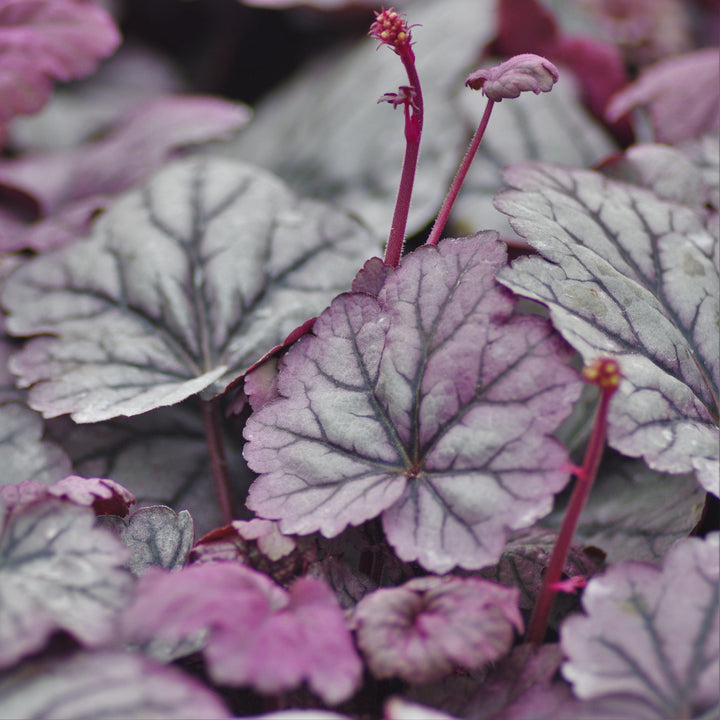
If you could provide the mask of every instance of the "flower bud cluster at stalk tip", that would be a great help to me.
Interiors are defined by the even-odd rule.
[[[379,41],[393,48],[399,54],[403,48],[408,48],[411,43],[411,38],[410,27],[404,17],[399,14],[394,8],[384,9],[375,13],[376,20],[371,26],[368,34]]]
[[[604,391],[615,391],[619,385],[621,378],[620,368],[616,360],[609,358],[596,358],[584,367],[582,373],[583,377],[587,382],[598,386]]]

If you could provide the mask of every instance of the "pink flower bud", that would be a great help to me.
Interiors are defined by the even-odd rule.
[[[465,84],[473,89],[482,89],[485,96],[494,101],[500,102],[504,98],[514,98],[519,96],[521,92],[530,90],[537,94],[550,91],[554,83],[558,81],[559,74],[555,65],[545,58],[534,54],[519,54],[496,66],[475,71],[468,76]]]

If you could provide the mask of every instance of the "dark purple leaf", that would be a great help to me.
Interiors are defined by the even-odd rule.
[[[17,509],[10,516],[0,513],[0,666],[5,667],[40,649],[54,631],[65,630],[85,645],[98,646],[114,635],[113,623],[120,608],[126,603],[132,584],[132,576],[121,567],[126,558],[126,550],[108,531],[94,527],[95,515],[92,510],[57,500],[43,500]]]
[[[159,567],[170,570],[177,569],[185,565],[194,540],[193,521],[186,509],[176,514],[171,508],[164,506],[152,506],[139,509],[126,518],[110,515],[100,517],[98,524],[114,531],[131,552],[126,565],[136,577],[142,575],[151,567]]]
[[[511,217],[511,224],[543,257],[524,258],[498,274],[498,279],[514,291],[548,305],[556,329],[589,361],[601,353],[616,356],[625,377],[610,407],[608,443],[624,454],[644,457],[651,467],[662,472],[683,473],[694,470],[700,483],[709,491],[720,494],[718,459],[718,409],[720,356],[717,352],[718,269],[713,266],[714,241],[705,228],[701,217],[689,208],[663,201],[644,189],[614,181],[594,172],[541,165],[524,165],[507,169],[507,180],[516,190],[507,191],[496,198],[497,207]]]
[[[720,72],[718,66],[720,59],[720,51],[716,48],[710,48],[663,60],[644,70],[636,81],[613,96],[605,112],[610,120],[616,120],[637,106],[646,108],[649,113],[657,142],[676,144],[692,139],[696,139],[707,133],[716,133],[720,127]]]
[[[316,202],[297,199],[280,181],[257,168],[216,159],[178,161],[162,169],[145,188],[125,195],[95,225],[92,237],[38,258],[19,268],[5,283],[3,299],[10,312],[8,328],[17,335],[53,334],[32,340],[11,362],[23,385],[32,385],[29,403],[49,417],[69,412],[77,422],[94,422],[122,415],[133,415],[176,403],[198,392],[214,396],[305,319],[324,307],[337,292],[347,287],[374,243],[364,228],[346,214]]]
[[[204,652],[210,675],[216,683],[231,685],[249,685],[260,692],[273,694],[292,689],[306,680],[312,690],[329,705],[349,699],[361,681],[362,665],[355,651],[341,610],[332,593],[324,583],[308,577],[296,581],[287,592],[272,582],[268,577],[236,563],[220,562],[187,567],[174,573],[153,569],[139,580],[134,603],[127,610],[123,621],[125,638],[133,643],[151,640],[174,643],[201,630],[210,630]]]
[[[48,483],[61,479],[71,472],[70,462],[64,451],[53,442],[43,438],[43,422],[40,416],[23,404],[16,402],[0,403],[0,465],[3,469],[0,485],[32,480]]]
[[[52,80],[67,80],[84,76],[92,72],[100,59],[113,53],[120,42],[120,35],[110,15],[97,4],[72,0],[0,0],[0,122],[4,122],[16,115],[36,112],[41,108],[50,93]]]
[[[583,606],[587,615],[568,618],[561,629],[561,645],[568,659],[563,666],[563,674],[572,683],[575,694],[582,699],[598,701],[611,696],[628,696],[652,711],[647,716],[658,719],[714,716],[720,706],[720,643],[720,534],[714,533],[704,540],[690,539],[679,542],[665,557],[662,569],[639,563],[625,563],[612,567],[602,576],[591,580],[583,595]]]
[[[227,136],[249,121],[249,111],[244,106],[209,97],[180,95],[155,98],[127,113],[104,139],[70,149],[44,154],[36,154],[0,164],[0,185],[24,192],[36,199],[40,209],[40,220],[3,239],[3,250],[14,250],[29,247],[40,251],[64,245],[87,233],[94,215],[110,203],[113,196],[141,181],[158,168],[178,149],[182,147]]]
[[[140,654],[105,651],[92,653],[78,653],[70,657],[43,659],[24,666],[0,678],[0,716],[20,720],[40,720],[45,717],[59,720],[97,720],[101,718],[121,718],[125,720],[147,720],[152,717],[167,720],[219,720],[232,717],[218,697],[197,680],[175,668],[163,666]]]
[[[372,673],[379,679],[398,676],[410,683],[430,682],[449,674],[456,668],[477,669],[503,656],[512,646],[515,633],[523,631],[523,622],[517,606],[519,592],[479,578],[441,577],[428,576],[411,580],[400,587],[379,589],[365,596],[354,609],[353,618],[358,644]]]
[[[363,293],[340,295],[314,325],[314,335],[305,337],[288,353],[278,382],[282,397],[265,406],[246,424],[246,456],[252,469],[262,474],[251,487],[248,505],[264,518],[280,519],[283,533],[304,534],[319,531],[329,538],[382,513],[386,536],[402,560],[417,560],[430,570],[443,573],[456,565],[476,569],[496,562],[508,529],[527,526],[549,511],[552,495],[567,482],[563,449],[549,436],[569,413],[580,389],[576,373],[566,366],[567,354],[548,324],[537,316],[513,315],[513,299],[494,283],[494,272],[505,263],[505,248],[490,234],[423,247],[406,257],[376,298]]]

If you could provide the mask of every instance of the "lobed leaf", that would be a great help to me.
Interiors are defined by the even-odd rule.
[[[78,653],[68,658],[49,658],[24,665],[0,678],[0,716],[20,720],[37,720],[50,717],[60,720],[96,720],[102,717],[130,720],[146,720],[151,717],[166,720],[218,720],[231,717],[221,700],[203,684],[174,667],[165,667],[142,655],[112,651]]]
[[[718,456],[718,409],[720,361],[716,346],[719,287],[718,271],[713,264],[714,241],[705,228],[701,218],[689,208],[666,202],[644,189],[614,181],[590,171],[570,170],[544,165],[520,165],[507,170],[507,181],[515,188],[496,197],[497,208],[511,216],[511,224],[543,257],[523,258],[498,274],[498,280],[514,291],[548,305],[556,329],[588,360],[602,353],[616,356],[625,378],[610,408],[608,439],[611,446],[628,455],[644,457],[651,467],[662,472],[682,473],[694,470],[700,483],[710,492],[720,494]]]
[[[720,709],[720,690],[717,680],[720,670],[720,647],[717,640],[720,629],[720,535],[715,533],[702,540],[693,538],[680,541],[666,556],[662,569],[639,563],[625,563],[612,567],[605,575],[591,580],[582,596],[586,616],[570,617],[561,628],[561,645],[567,657],[562,673],[572,683],[575,694],[582,699],[600,700],[614,696],[628,696],[651,711],[648,716],[658,719],[689,717],[710,717]]]
[[[219,562],[187,567],[172,574],[159,570],[151,570],[140,579],[134,601],[124,615],[123,634],[131,642],[153,640],[173,644],[202,630],[209,630],[204,652],[210,674],[215,682],[228,685],[249,685],[260,692],[273,694],[292,689],[306,680],[312,690],[328,704],[336,704],[350,698],[360,682],[362,665],[354,649],[342,612],[329,588],[323,582],[310,578],[299,578],[287,593],[264,575],[233,562]]]
[[[178,569],[185,565],[194,539],[193,521],[189,513],[185,510],[175,513],[171,508],[164,506],[152,506],[139,509],[126,518],[113,515],[104,516],[98,519],[99,526],[112,529],[131,552],[126,565],[135,576],[143,575],[150,567],[159,567],[170,570]]]
[[[16,335],[53,334],[31,340],[10,362],[22,385],[32,385],[28,402],[49,417],[69,412],[77,422],[94,422],[122,415],[136,415],[161,406],[174,404],[197,393],[214,396],[309,316],[323,308],[334,295],[348,285],[374,242],[357,220],[318,202],[299,200],[278,180],[257,168],[217,159],[188,159],[166,166],[142,189],[126,194],[97,222],[90,238],[30,261],[7,279],[2,299],[10,313],[7,328]]]
[[[494,283],[494,272],[505,262],[505,250],[492,233],[423,247],[406,257],[376,298],[364,293],[340,295],[315,323],[314,334],[304,337],[288,352],[278,379],[281,398],[266,404],[245,426],[245,454],[251,468],[261,474],[251,487],[247,505],[264,518],[280,519],[283,532],[300,535],[318,531],[329,537],[381,514],[388,539],[403,560],[419,560],[429,571],[445,572],[456,565],[475,569],[497,561],[508,529],[528,526],[549,511],[552,495],[566,483],[565,452],[550,435],[568,414],[581,389],[576,373],[566,366],[567,352],[547,322],[538,317],[513,314],[513,299]]]
[[[0,667],[11,665],[23,657],[40,649],[54,631],[64,630],[86,645],[96,646],[110,639],[114,632],[112,624],[119,609],[127,602],[133,579],[122,567],[126,554],[125,549],[108,531],[93,527],[96,514],[90,509],[57,500],[44,500],[17,509],[10,515],[0,513]]]

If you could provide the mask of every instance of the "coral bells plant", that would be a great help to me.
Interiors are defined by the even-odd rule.
[[[271,16],[273,53],[289,28],[306,40],[310,24],[337,41],[332,62],[312,63],[276,89],[270,77],[254,109],[222,97],[183,93],[153,59],[120,42],[148,19],[130,4],[115,18],[89,1],[0,0],[0,78],[4,152],[0,162],[1,303],[0,456],[0,718],[93,717],[517,720],[524,718],[612,718],[616,720],[710,720],[720,713],[719,357],[720,265],[717,112],[720,83],[689,93],[687,68],[717,73],[717,50],[700,46],[692,22],[712,23],[712,8],[694,4],[670,47],[664,30],[684,3],[637,3],[618,46],[598,33],[616,21],[609,3],[583,3],[585,35],[570,35],[540,0],[415,0],[407,9],[382,8],[351,32],[357,13],[340,0],[316,2],[312,15],[272,0],[252,0],[275,13],[257,13],[234,3],[192,8],[231,38],[241,25],[249,38]],[[90,74],[119,45],[117,55],[83,84],[56,88],[44,115],[21,122],[50,98],[51,83]],[[385,45],[399,57],[406,82],[384,93],[391,70]],[[177,25],[198,43],[197,17],[178,3]],[[404,133],[394,132],[377,99],[403,111]],[[552,6],[580,13],[579,4],[561,0]],[[141,69],[149,87],[126,82]]]

